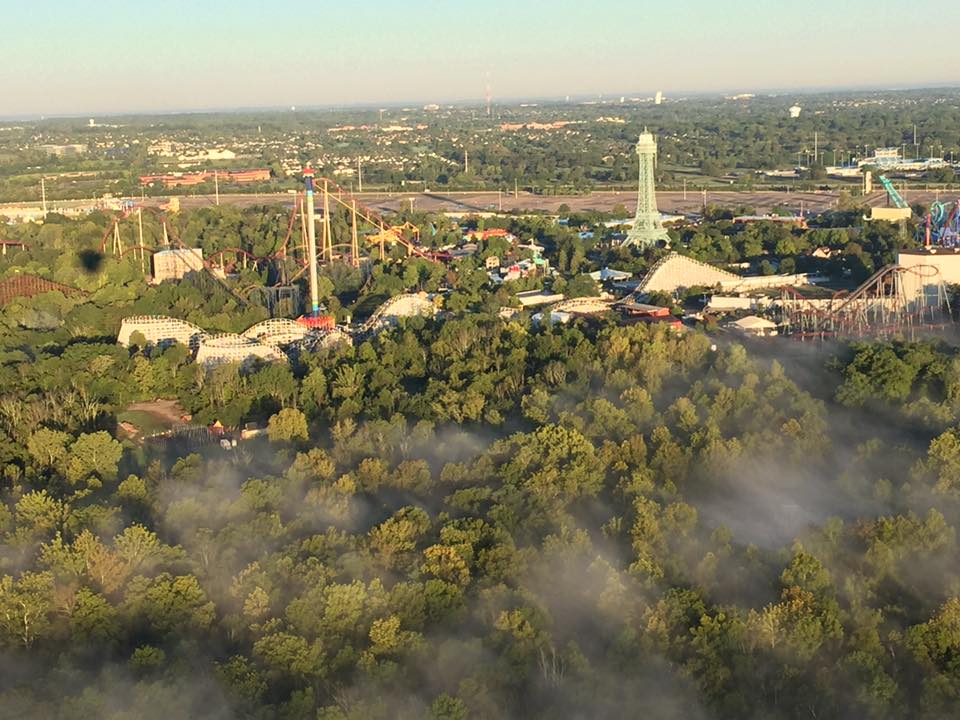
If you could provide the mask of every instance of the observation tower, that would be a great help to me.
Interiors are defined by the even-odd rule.
[[[669,237],[660,220],[660,214],[657,207],[655,191],[654,171],[657,148],[654,136],[645,128],[639,137],[636,150],[639,157],[639,182],[636,214],[633,226],[624,242],[625,245],[633,245],[643,249],[654,245],[659,241],[669,242]]]

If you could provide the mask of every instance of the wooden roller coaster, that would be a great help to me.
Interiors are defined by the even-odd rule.
[[[4,306],[18,298],[28,298],[48,292],[58,291],[67,296],[87,295],[87,293],[79,289],[68,286],[28,273],[20,273],[0,281],[0,307]]]

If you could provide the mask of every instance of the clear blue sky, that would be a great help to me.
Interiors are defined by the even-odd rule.
[[[283,0],[0,0],[4,28],[0,42],[0,114],[90,114],[128,111],[482,99],[488,75],[494,98],[540,97],[602,93],[724,91],[782,88],[883,86],[904,87],[960,83],[960,67],[950,19],[957,17],[954,1],[931,0],[913,5],[887,0],[661,0],[356,0],[293,2]],[[876,48],[892,47],[882,56]]]

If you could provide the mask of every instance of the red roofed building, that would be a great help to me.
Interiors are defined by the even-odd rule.
[[[629,299],[621,302],[619,306],[623,312],[624,319],[630,322],[655,323],[665,323],[676,329],[682,328],[682,322],[672,314],[669,308],[640,303]]]
[[[509,239],[514,238],[508,230],[500,228],[491,228],[493,229],[481,230],[471,230],[466,233],[466,237],[473,240],[486,240],[495,237],[501,237]]]
[[[271,177],[270,170],[266,168],[238,170],[233,171],[227,170],[214,172],[208,171],[193,173],[182,173],[140,176],[139,180],[142,185],[147,185],[159,182],[166,187],[191,186],[200,184],[217,179],[222,182],[248,183],[269,181]]]
[[[260,182],[269,181],[271,176],[269,169],[252,169],[248,170],[232,171],[229,174],[229,179],[234,182],[241,183]]]

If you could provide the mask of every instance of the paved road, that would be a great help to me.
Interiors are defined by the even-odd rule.
[[[384,212],[394,212],[412,203],[415,209],[436,212],[461,212],[466,213],[524,211],[538,210],[555,213],[565,204],[573,211],[596,210],[611,212],[617,205],[623,205],[631,214],[636,206],[634,193],[618,191],[599,191],[584,195],[543,196],[520,192],[516,198],[512,193],[482,192],[407,192],[401,193],[367,192],[355,194],[360,204]],[[694,212],[701,210],[704,204],[735,208],[748,207],[761,214],[780,207],[795,213],[801,210],[817,212],[836,207],[839,195],[836,191],[781,192],[777,191],[740,192],[736,191],[708,191],[705,195],[701,192],[664,191],[656,193],[661,211],[669,213]],[[293,195],[288,194],[254,195],[250,194],[221,195],[221,203],[243,207],[271,203],[291,204]],[[935,199],[952,200],[952,195],[930,191],[908,190],[903,193],[908,202],[928,203]],[[192,208],[214,205],[213,196],[181,196],[181,208]],[[866,205],[879,207],[887,202],[884,191],[876,191],[866,198]],[[158,205],[162,200],[152,199],[147,201]]]
[[[512,193],[498,193],[494,191],[464,192],[406,192],[402,193],[368,192],[355,194],[360,204],[382,212],[394,212],[413,203],[413,208],[433,212],[470,213],[524,211],[543,211],[557,214],[561,205],[566,205],[573,211],[596,210],[610,212],[618,205],[623,205],[631,215],[635,208],[635,194],[627,191],[598,191],[583,195],[544,196],[521,192],[516,198]],[[699,212],[705,204],[731,208],[748,207],[761,215],[779,207],[795,213],[801,210],[817,212],[836,207],[839,195],[837,191],[786,192],[765,190],[750,192],[728,191],[709,191],[705,193],[691,190],[686,193],[679,191],[663,191],[657,193],[659,209],[667,213]],[[221,203],[241,207],[266,204],[292,205],[294,195],[287,193],[270,194],[221,194]],[[908,190],[902,193],[908,202],[929,204],[932,200],[953,201],[960,193]],[[206,196],[180,196],[181,208],[209,207],[216,203],[213,195]],[[865,201],[868,206],[886,205],[886,194],[881,190],[871,194]],[[54,206],[74,208],[94,204],[97,200],[55,202]],[[166,198],[147,198],[146,205],[157,206],[166,203]],[[39,203],[16,203],[9,206],[24,207],[39,207]]]

